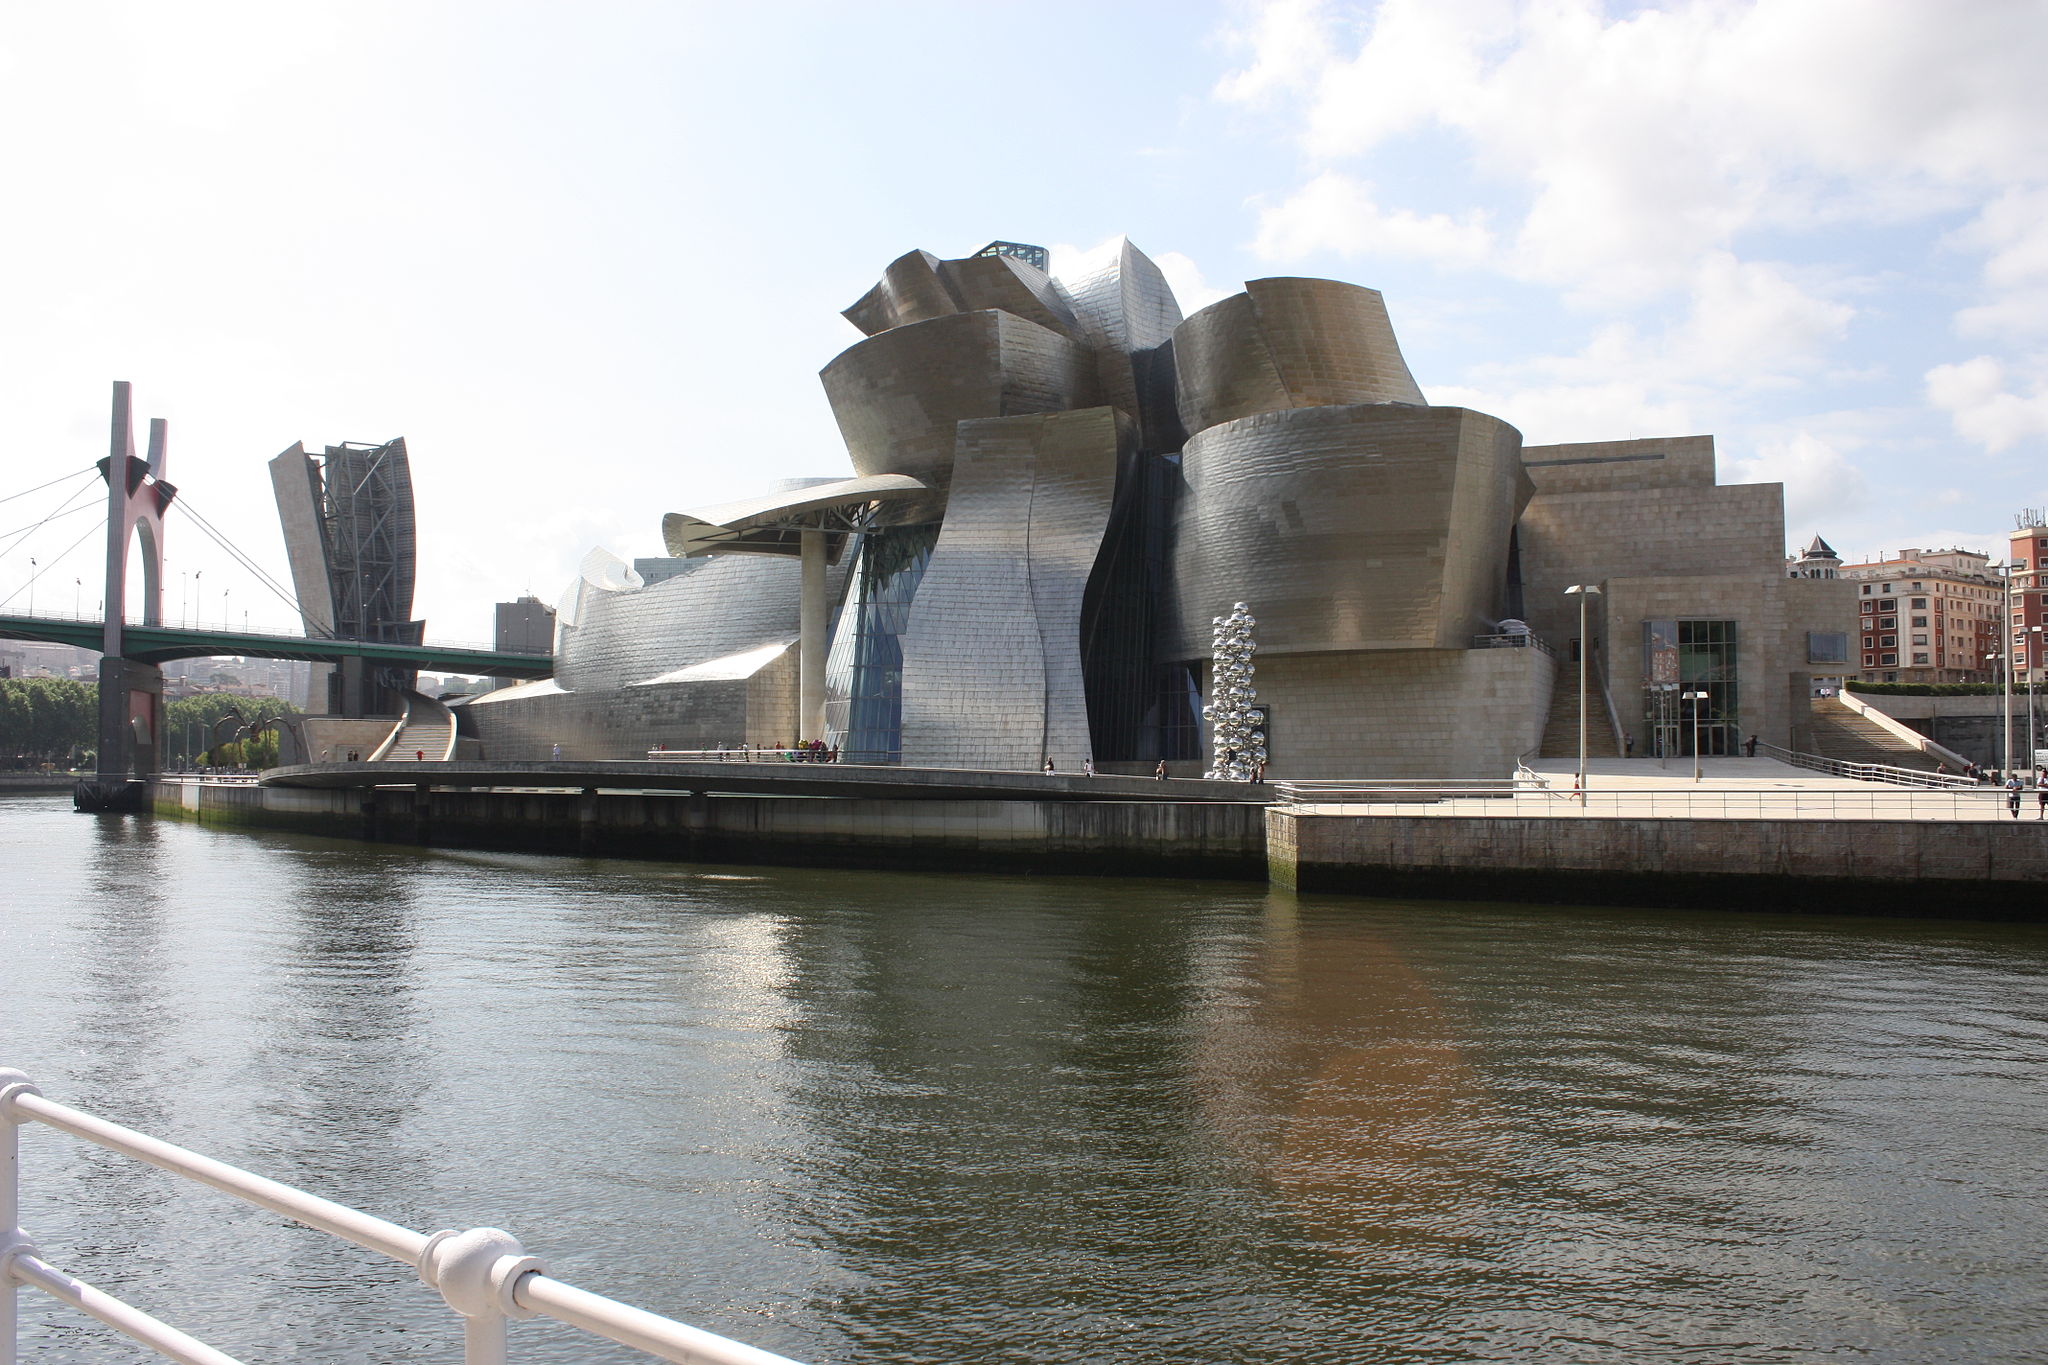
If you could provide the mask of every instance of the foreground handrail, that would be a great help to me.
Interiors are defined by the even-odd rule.
[[[16,1365],[15,1291],[19,1285],[42,1289],[173,1360],[196,1365],[240,1365],[235,1359],[49,1265],[19,1225],[18,1132],[21,1123],[38,1122],[215,1189],[411,1266],[463,1318],[466,1365],[503,1365],[507,1358],[506,1320],[541,1315],[666,1360],[702,1365],[796,1365],[788,1359],[557,1281],[509,1233],[487,1228],[424,1234],[45,1098],[22,1071],[0,1068],[0,1365]]]

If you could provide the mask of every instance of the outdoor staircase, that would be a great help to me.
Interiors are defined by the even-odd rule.
[[[418,761],[417,756],[423,753],[427,761],[445,761],[453,756],[456,742],[456,717],[450,709],[438,701],[421,693],[409,691],[404,694],[406,703],[404,715],[389,738],[370,755],[370,761],[403,762]]]
[[[1538,755],[1547,758],[1576,758],[1578,754],[1579,689],[1576,667],[1560,667]],[[1604,699],[1594,678],[1588,691],[1587,756],[1609,758],[1621,756]]]
[[[1820,698],[1813,701],[1809,724],[1812,751],[1823,757],[1846,762],[1884,765],[1931,772],[1937,768],[1939,761],[1833,698]]]

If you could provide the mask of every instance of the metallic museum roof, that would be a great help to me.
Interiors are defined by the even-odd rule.
[[[820,529],[831,533],[830,553],[836,557],[839,542],[852,527],[849,517],[831,515],[846,509],[917,496],[930,491],[922,481],[902,474],[879,474],[780,490],[766,495],[686,512],[668,513],[663,520],[663,536],[670,554],[677,557],[722,553],[799,555],[803,529]]]

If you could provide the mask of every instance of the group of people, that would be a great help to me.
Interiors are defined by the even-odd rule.
[[[2008,808],[2014,819],[2020,818],[2023,792],[2027,785],[2018,772],[2009,772],[2001,785],[2006,792]],[[2048,820],[2048,766],[2037,766],[2031,776],[2037,802],[2037,820]],[[1996,772],[1992,775],[1995,783]]]

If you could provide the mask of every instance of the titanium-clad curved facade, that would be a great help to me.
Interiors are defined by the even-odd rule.
[[[1130,423],[1110,408],[965,422],[960,425],[952,504],[921,582],[902,645],[904,762],[934,766],[1035,768],[1049,757],[1072,766],[1091,752],[1081,653],[1081,610],[1115,493],[1120,448],[1128,442]]]
[[[1167,656],[1192,660],[1208,653],[1212,619],[1237,599],[1255,603],[1263,652],[1464,648],[1503,615],[1510,530],[1533,489],[1519,461],[1520,434],[1498,419],[1464,409],[1367,405],[1311,408],[1258,414],[1199,432],[1183,451],[1184,494],[1178,510],[1172,575],[1175,609]]]
[[[1190,433],[1258,413],[1295,408],[1374,403],[1425,403],[1402,355],[1379,291],[1323,279],[1274,278],[1248,282],[1245,291],[1201,310],[1176,327],[1173,338],[1181,420]]]
[[[1087,348],[1043,326],[1005,312],[989,310],[958,314],[897,327],[853,345],[820,374],[857,475],[905,474],[941,491],[950,486],[956,428],[961,421],[1094,406],[1097,387],[1093,358]]]

